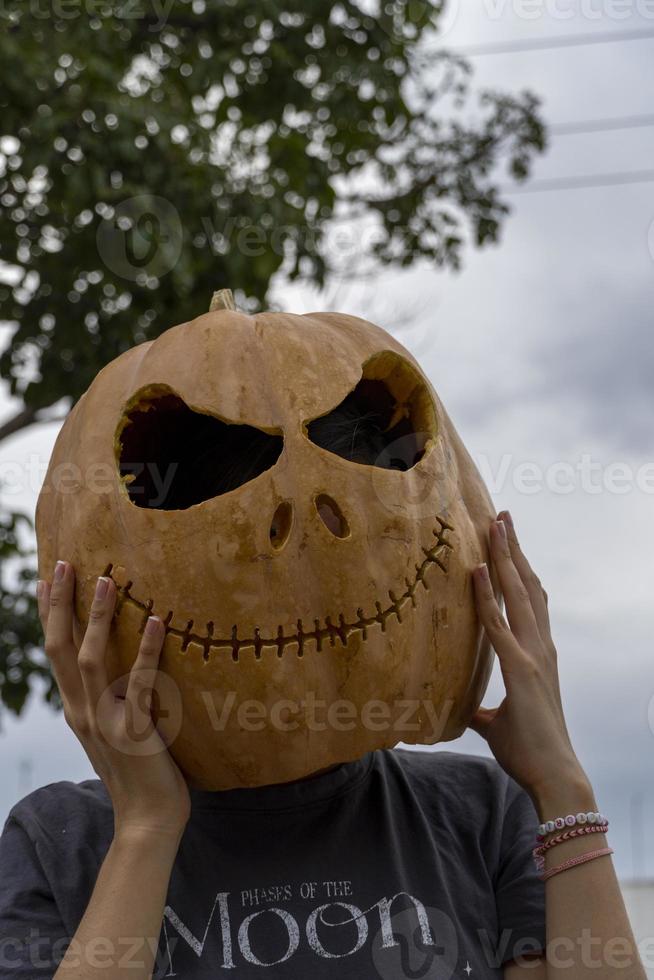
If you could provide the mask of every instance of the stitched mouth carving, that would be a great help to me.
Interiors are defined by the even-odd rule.
[[[384,633],[387,619],[394,614],[402,624],[402,608],[409,602],[414,609],[416,605],[415,593],[420,583],[427,590],[426,572],[433,566],[437,566],[446,574],[452,545],[446,534],[455,528],[438,516],[438,527],[432,531],[437,540],[431,548],[422,548],[425,558],[415,565],[415,573],[412,579],[405,578],[405,590],[399,597],[393,589],[388,591],[390,602],[384,607],[379,600],[375,602],[375,612],[366,616],[362,608],[357,609],[357,619],[349,624],[341,613],[336,624],[329,615],[322,621],[314,619],[314,629],[306,630],[302,620],[298,620],[295,632],[285,634],[280,624],[275,637],[262,636],[259,628],[255,628],[253,637],[239,639],[237,626],[233,626],[229,637],[221,637],[214,634],[214,622],[207,622],[204,633],[193,631],[194,620],[189,620],[184,630],[170,626],[174,613],[170,610],[163,619],[166,635],[176,636],[181,642],[181,653],[185,652],[191,642],[203,647],[203,661],[208,662],[212,653],[223,650],[231,652],[232,659],[238,663],[240,651],[245,648],[253,648],[255,659],[260,660],[263,647],[276,647],[277,656],[281,658],[290,644],[297,645],[296,656],[304,656],[306,641],[315,641],[318,653],[326,642],[335,647],[337,640],[345,647],[349,636],[359,632],[365,642],[371,629],[379,627]],[[112,575],[114,564],[109,564],[102,574],[114,580],[118,594],[116,609],[117,617],[126,603],[141,611],[142,620],[138,631],[141,635],[154,606],[154,599],[142,601],[131,594],[132,580],[121,586]]]

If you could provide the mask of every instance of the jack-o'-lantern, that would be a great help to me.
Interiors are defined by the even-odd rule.
[[[460,735],[484,694],[493,658],[475,612],[471,571],[484,558],[492,504],[479,474],[430,383],[413,357],[390,334],[363,319],[336,313],[297,315],[275,312],[250,315],[235,310],[229,291],[220,291],[210,312],[129,350],[104,367],[70,413],[58,436],[36,511],[40,575],[50,579],[56,558],[71,561],[76,571],[76,616],[85,625],[97,575],[110,575],[119,589],[107,656],[112,680],[131,669],[148,615],[160,615],[166,629],[155,701],[157,726],[191,785],[209,790],[287,782],[384,746],[450,740]],[[353,450],[361,420],[376,418],[377,444],[365,458]],[[343,439],[329,440],[329,425],[350,420]],[[179,703],[167,707],[172,681]]]

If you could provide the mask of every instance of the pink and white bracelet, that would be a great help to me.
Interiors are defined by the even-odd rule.
[[[565,816],[559,816],[551,820],[545,821],[539,825],[537,838],[542,841],[547,834],[552,833],[557,830],[561,830],[567,827],[571,828],[577,825],[582,826],[588,824],[602,824],[608,826],[608,819],[600,813],[595,811],[581,812],[575,814],[571,813]]]
[[[601,856],[614,853],[612,847],[588,852],[571,858],[558,865],[545,871],[545,852],[567,840],[594,833],[606,833],[609,825],[608,819],[599,811],[588,811],[586,812],[572,813],[545,821],[539,825],[536,837],[538,844],[532,851],[537,870],[541,872],[540,877],[544,881],[553,875],[569,868]],[[565,831],[547,839],[549,835],[565,829]]]
[[[532,852],[537,870],[542,871],[545,864],[545,860],[544,856],[547,850],[570,839],[594,833],[605,833],[609,823],[602,824],[588,825],[570,830],[554,837],[534,848]]]

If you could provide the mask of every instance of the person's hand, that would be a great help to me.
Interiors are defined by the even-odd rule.
[[[39,613],[45,636],[45,651],[50,660],[61,696],[66,720],[84,748],[95,771],[106,787],[113,805],[116,831],[142,830],[180,835],[190,815],[190,799],[186,783],[154,726],[151,713],[152,692],[165,632],[162,620],[151,616],[144,631],[137,658],[123,686],[109,684],[106,663],[106,648],[116,600],[116,586],[110,578],[99,578],[87,625],[78,649],[75,640],[79,630],[73,607],[75,580],[74,569],[69,563],[57,562],[52,583],[42,580],[37,589]],[[147,752],[141,751],[147,738]]]
[[[507,695],[497,709],[479,708],[468,725],[485,739],[499,764],[537,801],[549,800],[554,789],[563,784],[581,788],[588,786],[588,780],[573,749],[564,718],[558,677],[557,654],[551,635],[546,594],[521,549],[509,513],[504,510],[490,527],[490,552],[506,607],[508,624],[495,597],[486,565],[477,566],[473,575],[478,614],[498,657]]]

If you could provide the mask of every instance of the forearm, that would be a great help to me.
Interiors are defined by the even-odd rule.
[[[129,974],[130,980],[151,980],[153,972],[169,880],[181,835],[148,832],[144,830],[118,833],[114,838],[100,870],[89,904],[67,951],[54,976],[54,980],[117,980]]]
[[[605,855],[576,866],[570,867],[546,880],[547,977],[558,980],[564,976],[582,980],[599,977],[603,980],[647,980],[628,918],[611,855]],[[586,779],[576,777],[570,781],[563,780],[559,785],[533,797],[540,821],[580,811],[597,811],[598,807],[592,788]],[[605,834],[593,833],[562,842],[545,851],[545,870],[556,866],[571,857],[611,846]]]

